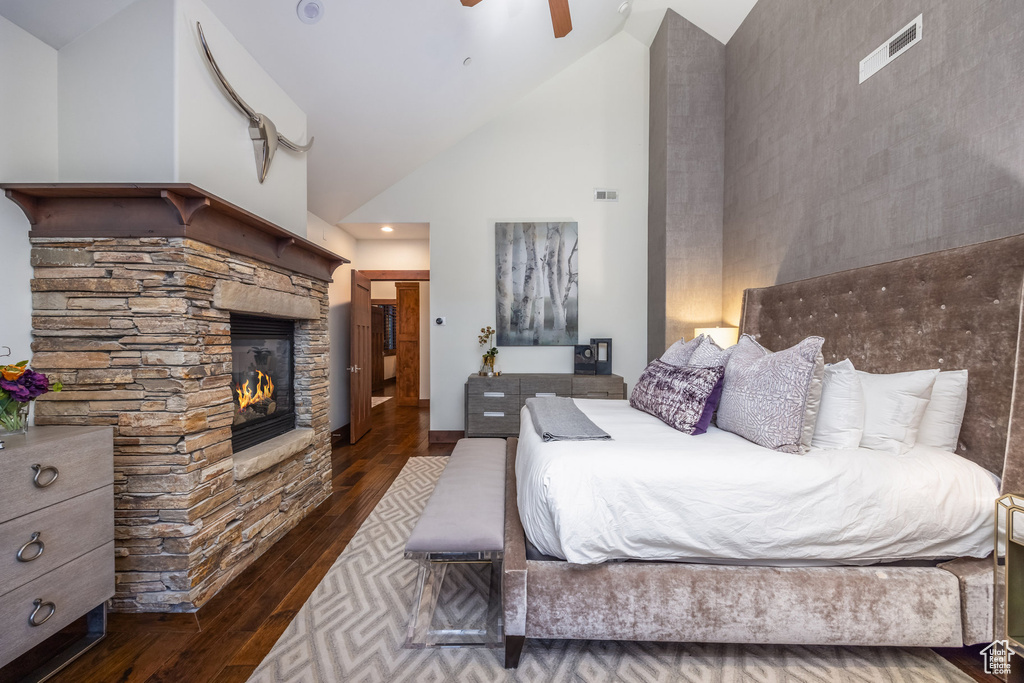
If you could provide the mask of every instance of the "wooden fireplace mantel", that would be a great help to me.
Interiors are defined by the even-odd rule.
[[[330,282],[335,269],[349,260],[191,184],[179,183],[151,184],[95,184],[57,183],[53,184],[1,184],[7,196],[20,207],[31,223],[30,237],[107,238],[177,237],[191,239]]]

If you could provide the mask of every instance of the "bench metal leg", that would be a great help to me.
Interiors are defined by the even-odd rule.
[[[466,647],[481,646],[498,649],[502,644],[501,573],[501,557],[491,553],[457,558],[449,555],[439,557],[428,555],[409,558],[418,560],[419,566],[416,588],[404,647],[411,649],[442,647]],[[477,628],[454,627],[450,628],[434,628],[434,618],[441,590],[451,564],[488,564],[488,591],[486,611],[483,615],[484,624]]]

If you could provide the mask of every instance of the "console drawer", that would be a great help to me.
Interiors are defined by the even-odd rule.
[[[114,592],[114,545],[112,541],[1,596],[0,601],[0,667],[60,630],[112,596]],[[53,604],[53,614],[40,625],[32,626],[29,620],[35,609],[34,600]],[[36,616],[39,621],[49,613],[48,606],[42,603]]]
[[[0,524],[0,594],[6,593],[114,539],[113,486],[106,486]],[[18,560],[17,555],[22,546],[27,546],[22,554],[26,561]],[[37,543],[32,543],[33,534],[39,534]]]

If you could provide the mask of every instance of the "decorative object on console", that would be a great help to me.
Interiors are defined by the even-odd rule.
[[[574,374],[579,375],[594,375],[598,374],[596,371],[597,364],[596,357],[596,350],[594,345],[576,345],[574,356]]]
[[[480,376],[493,376],[500,373],[495,373],[495,364],[498,351],[497,347],[493,345],[493,339],[496,331],[488,325],[480,330],[481,334],[477,336],[480,347],[489,347],[482,356],[483,360],[480,372]]]
[[[200,41],[205,55],[211,68],[225,92],[239,110],[250,119],[249,132],[254,148],[258,180],[262,184],[265,180],[277,148],[279,144],[287,149],[302,153],[309,151],[313,143],[312,136],[304,146],[293,142],[278,132],[274,123],[264,114],[259,113],[244,101],[228,82],[216,62],[208,45],[200,23],[196,23]]]
[[[26,359],[12,365],[7,365],[0,368],[0,436],[25,433],[28,426],[28,416],[31,403],[37,398],[51,391],[60,392],[63,385],[58,381],[51,384],[46,375],[31,370]]]
[[[608,338],[591,338],[590,343],[595,349],[595,374],[600,375],[608,375],[612,374],[612,339]]]
[[[725,369],[725,381],[717,418],[718,428],[735,433],[761,446],[788,453],[805,453],[811,446],[821,396],[824,366],[821,349],[824,342],[822,337],[810,336],[791,348],[773,353],[764,348],[750,335],[742,335]]]
[[[497,342],[498,346],[576,345],[578,337],[578,224],[574,222],[552,222],[548,223],[495,223]]]
[[[705,434],[721,393],[722,381],[725,370],[722,366],[700,368],[687,366],[677,367],[656,359],[647,366],[631,393],[629,404],[634,408],[654,416],[673,428],[686,434],[696,435]]]
[[[737,327],[725,326],[720,327],[696,328],[694,332],[696,336],[706,336],[711,338],[721,348],[726,349],[737,344],[739,336],[739,330]]]

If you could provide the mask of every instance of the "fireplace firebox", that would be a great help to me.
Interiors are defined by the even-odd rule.
[[[294,325],[292,321],[232,314],[231,318],[232,390],[234,401],[234,418],[232,426],[232,446],[235,453],[294,429],[295,423],[293,388],[293,367]]]

